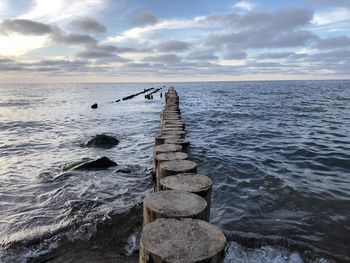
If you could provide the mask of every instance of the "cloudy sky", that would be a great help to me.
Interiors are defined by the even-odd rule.
[[[0,0],[0,82],[61,82],[140,81],[258,80],[265,79],[327,79],[350,78],[350,0],[256,0],[252,1],[218,0],[179,0],[175,1],[155,0]]]

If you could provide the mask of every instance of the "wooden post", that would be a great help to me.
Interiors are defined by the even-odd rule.
[[[209,221],[210,217],[211,198],[212,186],[212,180],[207,176],[199,174],[191,173],[184,173],[182,174],[178,174],[171,176],[165,177],[160,180],[160,190],[174,190],[185,191],[193,193],[198,195],[202,197],[206,200],[207,204],[206,213],[206,220]]]
[[[155,158],[157,154],[161,153],[174,152],[181,152],[182,150],[182,149],[181,145],[167,144],[161,144],[163,145],[158,145],[154,147],[153,152],[153,179],[155,183],[156,177],[155,179],[156,166],[156,162]]]
[[[172,139],[167,139],[163,142],[166,144],[172,144],[181,145],[182,149],[183,152],[188,153],[188,149],[190,145],[190,141],[189,140],[185,138],[180,139],[174,138],[170,138]]]
[[[180,173],[196,173],[197,171],[197,164],[191,161],[187,160],[175,160],[173,161],[168,161],[162,162],[159,166],[159,180],[167,176],[174,175]]]
[[[177,135],[181,137],[181,138],[185,138],[186,134],[186,132],[182,130],[183,131],[161,131],[161,135]]]
[[[199,196],[188,192],[182,191],[169,190],[167,191],[153,192],[144,199],[143,204],[143,225],[150,223],[160,218],[184,218],[205,219],[206,215],[205,213],[207,205],[205,199]]]
[[[154,159],[155,161],[155,168],[156,166],[155,174],[156,172],[155,181],[155,191],[159,191],[160,187],[160,167],[159,169],[160,163],[167,161],[182,160],[186,160],[188,159],[188,155],[186,153],[182,152],[170,152],[168,153],[161,153],[156,155]]]
[[[222,262],[222,260],[226,243],[226,238],[220,229],[213,225],[204,221],[186,218],[180,219],[162,218],[164,219],[159,219],[152,223],[146,225],[143,229],[140,242],[140,263],[166,263],[170,262],[185,263],[217,263]]]
[[[156,147],[158,145],[164,144],[164,141],[167,139],[172,139],[181,138],[181,135],[171,134],[167,135],[159,135],[155,137],[155,143]]]

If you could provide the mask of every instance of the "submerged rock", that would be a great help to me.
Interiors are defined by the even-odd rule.
[[[74,169],[74,167],[76,167],[82,164],[93,160],[94,159],[87,158],[83,158],[82,160],[75,162],[73,162],[66,164],[62,170],[65,172],[65,171],[69,171]]]
[[[81,161],[65,166],[64,171],[76,170],[80,170],[99,169],[106,169],[113,166],[117,166],[118,164],[115,162],[106,157],[101,157],[95,160],[87,159],[86,158]]]
[[[115,173],[124,173],[128,174],[132,173],[132,170],[127,168],[122,168],[118,169]]]
[[[91,147],[106,148],[111,148],[119,144],[119,140],[111,136],[102,134],[101,135],[97,135],[93,138],[89,140],[86,144],[87,147]]]

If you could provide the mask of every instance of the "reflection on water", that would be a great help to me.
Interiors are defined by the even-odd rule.
[[[339,262],[350,261],[348,246],[350,242],[350,133],[350,81],[288,81],[284,82],[249,82],[183,83],[176,84],[180,97],[183,115],[191,142],[191,158],[200,164],[199,172],[210,175],[214,182],[214,187],[211,220],[223,229],[229,241],[225,262]],[[137,262],[137,244],[140,231],[141,209],[139,204],[144,196],[151,191],[150,170],[152,166],[151,156],[153,140],[159,129],[159,114],[163,103],[157,95],[152,102],[140,96],[128,101],[112,103],[117,99],[157,85],[147,84],[74,84],[68,85],[13,85],[0,88],[0,162],[2,166],[0,174],[0,258],[6,262],[46,261],[55,262]],[[57,178],[66,163],[78,161],[85,157],[95,158],[105,155],[118,163],[120,167],[100,171],[76,172]],[[94,135],[105,133],[116,136],[121,144],[111,149],[84,148],[80,146]],[[128,168],[132,173],[115,173],[118,168]],[[91,110],[90,105],[96,102],[100,105],[97,110]]]

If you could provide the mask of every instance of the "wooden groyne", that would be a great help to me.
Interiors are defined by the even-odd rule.
[[[209,223],[210,213],[212,183],[211,179],[204,175],[197,174],[197,164],[189,159],[189,152],[190,142],[186,137],[185,124],[181,117],[181,111],[179,107],[179,96],[174,88],[170,87],[165,94],[165,105],[160,117],[160,134],[155,137],[155,144],[153,152],[154,166],[153,165],[154,192],[145,198],[143,204],[143,229],[140,242],[140,250],[139,263],[154,263],[177,262],[181,263],[202,262],[216,263],[222,261],[226,240],[224,235],[220,229]]]

